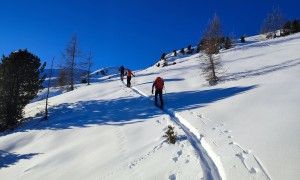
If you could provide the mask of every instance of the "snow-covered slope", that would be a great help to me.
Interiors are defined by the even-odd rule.
[[[119,73],[119,67],[115,66],[111,67],[102,68],[96,71],[91,73],[91,77],[94,78],[111,77],[109,78],[116,77]]]
[[[136,72],[136,78],[132,79],[133,88],[126,88],[117,75],[104,81],[98,78],[92,85],[80,87],[74,91],[58,95],[50,98],[50,120],[41,122],[44,101],[39,101],[29,104],[24,111],[29,121],[15,131],[0,134],[0,179],[166,179],[300,179],[299,163],[300,159],[300,126],[299,119],[300,95],[299,91],[300,85],[298,78],[300,74],[300,33],[286,37],[267,41],[259,41],[257,37],[252,37],[253,41],[229,50],[221,51],[223,66],[226,72],[222,77],[220,83],[210,87],[201,75],[200,66],[202,58],[199,54],[172,60],[177,64],[166,67],[152,67]],[[153,97],[151,93],[152,82],[158,76],[164,77],[165,83],[164,99],[166,108],[164,112],[153,106]],[[163,136],[168,124],[174,125],[180,140],[174,145],[165,143]]]

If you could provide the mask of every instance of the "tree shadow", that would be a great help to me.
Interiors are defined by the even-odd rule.
[[[0,169],[2,168],[6,168],[10,166],[14,165],[19,161],[23,159],[30,159],[34,156],[38,155],[39,153],[22,154],[18,154],[6,152],[7,151],[0,150],[0,158],[1,156],[0,163]]]
[[[177,93],[169,93],[164,95],[165,105],[171,110],[177,111],[180,110],[189,110],[206,106],[209,104],[219,100],[225,99],[245,92],[257,87],[257,85],[252,85],[254,86],[241,87],[221,88],[208,90],[200,91],[189,91]]]
[[[156,72],[149,72],[151,73],[146,73],[136,74],[137,77],[150,76],[157,74],[159,73]]]
[[[167,82],[173,82],[186,80],[183,78],[173,78],[169,79],[171,78],[167,79],[164,78],[164,81]]]
[[[290,60],[282,63],[257,69],[244,72],[232,73],[229,74],[221,77],[221,82],[224,81],[233,81],[245,78],[248,78],[263,75],[273,72],[293,67],[300,64],[300,59],[293,59],[295,60]]]
[[[136,87],[138,85],[151,84],[153,83],[153,81],[149,81],[147,82],[136,84]]]
[[[266,54],[262,53],[259,53],[261,54],[250,55],[240,58],[228,60],[227,59],[226,63],[230,63],[238,61],[241,61],[247,59],[252,59],[258,57],[260,57]]]
[[[9,131],[0,133],[0,136],[4,136],[18,132],[26,132],[30,130],[60,130],[78,128],[84,128],[92,126],[121,126],[129,124],[133,124],[143,122],[155,117],[162,115],[164,112],[154,106],[152,101],[142,96],[137,97],[124,97],[116,99],[85,101],[81,101],[74,103],[66,103],[55,106],[49,108],[49,118],[47,121],[43,121],[44,114],[39,114],[28,118],[27,122],[23,123],[23,125],[13,131]],[[255,88],[257,86],[250,86],[246,87],[237,87],[199,91],[192,91],[169,93],[164,95],[165,104],[168,108],[176,111],[181,110],[187,110],[205,106],[210,103],[236,95]]]
[[[171,78],[167,79],[163,78],[165,82],[173,82],[186,80],[183,78],[175,78],[169,79]],[[155,79],[152,81],[150,81],[142,83],[136,84],[136,87],[138,85],[151,84],[152,85]]]
[[[155,108],[149,100],[144,98],[140,96],[141,97],[132,97],[104,100],[82,101],[74,103],[67,103],[61,104],[57,106],[53,106],[49,108],[49,119],[46,121],[43,120],[44,114],[38,114],[33,117],[29,117],[20,127],[13,131],[0,133],[0,136],[4,136],[12,133],[19,132],[25,132],[31,130],[56,130],[71,129],[77,127],[83,128],[88,127],[94,125],[103,125],[122,126],[128,124],[132,124],[141,122],[146,121],[151,118],[161,115],[162,113],[159,109]],[[150,106],[153,109],[149,109]]]

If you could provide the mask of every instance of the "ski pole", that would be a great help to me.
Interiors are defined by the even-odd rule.
[[[135,77],[134,75],[134,80],[133,84],[136,85],[135,82]]]
[[[167,94],[166,96],[167,93],[165,87],[163,89],[165,93],[164,94],[165,98],[165,102],[168,102],[166,101],[167,99]]]

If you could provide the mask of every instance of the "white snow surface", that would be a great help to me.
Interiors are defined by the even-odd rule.
[[[247,38],[250,42],[220,52],[224,70],[219,83],[213,86],[209,86],[202,74],[200,68],[203,59],[201,53],[178,58],[167,56],[177,63],[163,68],[154,66],[137,72],[132,80],[133,88],[126,88],[117,75],[107,78],[94,78],[90,86],[79,86],[74,91],[65,93],[57,91],[52,93],[49,100],[50,108],[50,117],[48,121],[42,121],[45,100],[37,99],[25,107],[26,123],[14,131],[0,133],[0,180],[67,179],[139,179],[186,179],[226,179],[230,180],[253,179],[295,180],[300,179],[300,120],[300,80],[300,33],[262,42],[259,36]],[[165,103],[164,111],[154,106],[151,91],[152,83],[157,76],[163,77],[165,81],[164,99]],[[163,136],[169,124],[174,126],[179,138],[176,144],[167,144]]]

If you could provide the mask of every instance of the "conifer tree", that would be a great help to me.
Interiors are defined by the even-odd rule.
[[[295,33],[300,32],[300,20],[297,20],[297,19],[293,21],[292,26],[292,33]]]
[[[162,53],[161,58],[161,59],[165,59],[166,53]]]
[[[244,43],[245,43],[245,37],[243,35],[241,38],[241,42]]]
[[[37,96],[38,91],[42,88],[42,84],[45,78],[45,74],[41,77],[40,77],[44,70],[46,63],[42,65],[38,57],[29,52],[25,49],[26,50],[20,50],[12,53],[7,57],[3,56],[2,61],[0,65],[0,131],[2,131],[15,128],[20,123],[23,116],[23,108],[33,99]]]
[[[292,29],[292,24],[290,20],[289,20],[284,24],[283,28],[283,32],[282,33],[285,37],[285,35],[289,35],[291,33]]]
[[[188,45],[187,51],[186,54],[192,54],[194,50],[191,45]]]
[[[185,55],[185,51],[183,47],[180,51],[181,54]]]
[[[177,50],[173,50],[173,54],[176,58],[177,54]]]
[[[225,44],[224,45],[225,49],[230,49],[232,47],[232,43],[231,38],[227,37],[225,39]]]
[[[166,131],[164,136],[162,137],[165,137],[168,143],[175,144],[177,139],[177,136],[174,130],[176,128],[173,126],[169,125],[168,128],[168,130]]]

